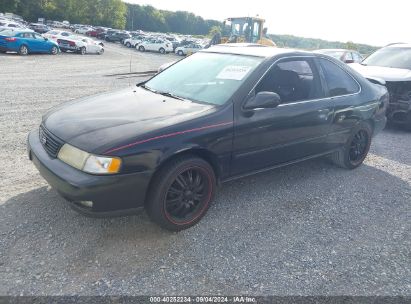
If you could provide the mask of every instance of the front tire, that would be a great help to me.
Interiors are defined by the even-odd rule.
[[[165,54],[165,52],[166,52],[164,48],[160,48],[159,51],[161,54]]]
[[[139,48],[138,48],[140,52],[145,52],[145,50],[144,46],[139,46]]]
[[[57,55],[59,50],[58,49],[56,46],[53,46],[50,50],[50,54],[53,55]]]
[[[86,48],[85,47],[81,47],[79,51],[79,52],[81,55],[85,55],[86,53]]]
[[[343,168],[350,169],[354,169],[360,166],[364,161],[369,151],[371,143],[372,133],[372,129],[369,124],[363,123],[354,130],[351,135],[342,149],[334,153],[330,156],[331,160],[337,165]]]
[[[28,49],[26,45],[22,45],[20,46],[18,51],[19,55],[25,56],[28,55]]]
[[[216,179],[213,168],[207,162],[200,158],[192,156],[185,156],[174,159],[167,164],[156,173],[152,181],[148,194],[146,205],[146,210],[151,219],[163,228],[173,231],[178,231],[186,229],[196,224],[206,213],[214,196],[216,185]]]
[[[180,56],[183,56],[184,54],[182,50],[179,50],[177,54]]]
[[[99,55],[103,55],[104,53],[104,49],[102,48],[98,53]]]

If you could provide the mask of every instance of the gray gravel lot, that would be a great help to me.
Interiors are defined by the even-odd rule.
[[[15,55],[0,55],[0,133],[1,137],[0,254],[0,295],[128,295],[179,294],[331,295],[411,295],[410,247],[411,165],[411,134],[391,127],[385,130],[374,139],[370,155],[363,166],[353,171],[338,169],[321,158],[225,184],[219,191],[214,204],[205,217],[197,226],[179,233],[163,231],[150,221],[145,213],[127,217],[108,219],[87,218],[71,210],[62,198],[47,185],[27,158],[25,144],[27,132],[39,125],[43,113],[52,106],[80,97],[131,85],[137,82],[136,78],[120,79],[103,75],[136,71],[153,70],[163,63],[177,59],[172,55],[143,54],[110,43],[103,56],[64,54],[55,56],[37,55],[22,57]]]

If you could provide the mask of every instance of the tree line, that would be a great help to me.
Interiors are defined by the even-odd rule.
[[[364,44],[360,44],[349,41],[345,43],[344,42],[321,40],[323,39],[306,38],[290,35],[277,35],[271,34],[270,37],[277,45],[279,47],[293,48],[309,50],[322,49],[328,48],[337,49],[351,49],[356,50],[362,54],[367,55],[373,52],[379,48],[377,47]]]
[[[166,32],[172,32],[185,34],[206,35],[212,26],[220,26],[221,22],[213,20],[205,20],[201,17],[188,12],[182,11],[173,12],[164,10],[159,10],[149,5],[139,5],[126,3],[121,0],[0,0],[0,12],[10,12],[22,16],[26,21],[35,22],[40,18],[44,18],[47,20],[67,20],[74,24],[78,23],[83,24],[97,25],[121,29],[135,30],[138,29],[149,31]]]
[[[170,32],[183,34],[200,35],[210,35],[222,28],[222,22],[214,20],[206,20],[189,12],[183,11],[174,12],[165,10],[160,10],[148,5],[141,5],[125,3],[121,0],[0,0],[0,12],[10,12],[22,16],[26,21],[35,22],[40,17],[49,20],[67,20],[74,23],[97,25],[120,29],[149,31],[158,32]],[[290,35],[270,35],[271,39],[280,47],[285,47],[305,49],[309,50],[323,48],[346,48],[355,49],[364,54],[369,54],[377,48],[363,44],[359,44],[327,41],[319,39],[314,39],[298,37]]]

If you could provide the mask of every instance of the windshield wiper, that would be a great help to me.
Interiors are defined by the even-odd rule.
[[[156,91],[157,94],[160,94],[164,96],[169,97],[180,100],[185,100],[185,99],[179,96],[175,95],[172,93],[168,92],[164,92]]]
[[[148,87],[144,84],[140,84],[142,85],[137,85],[140,87],[147,90],[152,92],[158,94],[168,97],[169,97],[180,100],[184,101],[185,99],[179,96],[175,95],[172,93],[168,92],[164,92],[158,91],[149,87]]]
[[[149,91],[154,92],[152,93],[157,93],[159,92],[155,90],[146,86],[145,84],[140,84],[142,85],[137,85],[137,86]]]

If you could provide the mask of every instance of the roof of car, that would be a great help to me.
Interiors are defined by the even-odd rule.
[[[314,52],[327,51],[344,51],[342,52],[350,51],[354,51],[356,50],[341,49],[333,49],[329,48],[331,49],[319,49],[314,51]]]
[[[298,50],[292,49],[280,48],[265,46],[257,44],[243,43],[234,43],[232,44],[223,44],[217,45],[201,51],[206,52],[212,52],[232,54],[253,56],[264,57],[273,57],[282,54],[291,53],[308,54],[312,54],[312,52]]]
[[[411,48],[411,43],[394,43],[396,44],[391,44],[385,47],[396,48]]]

